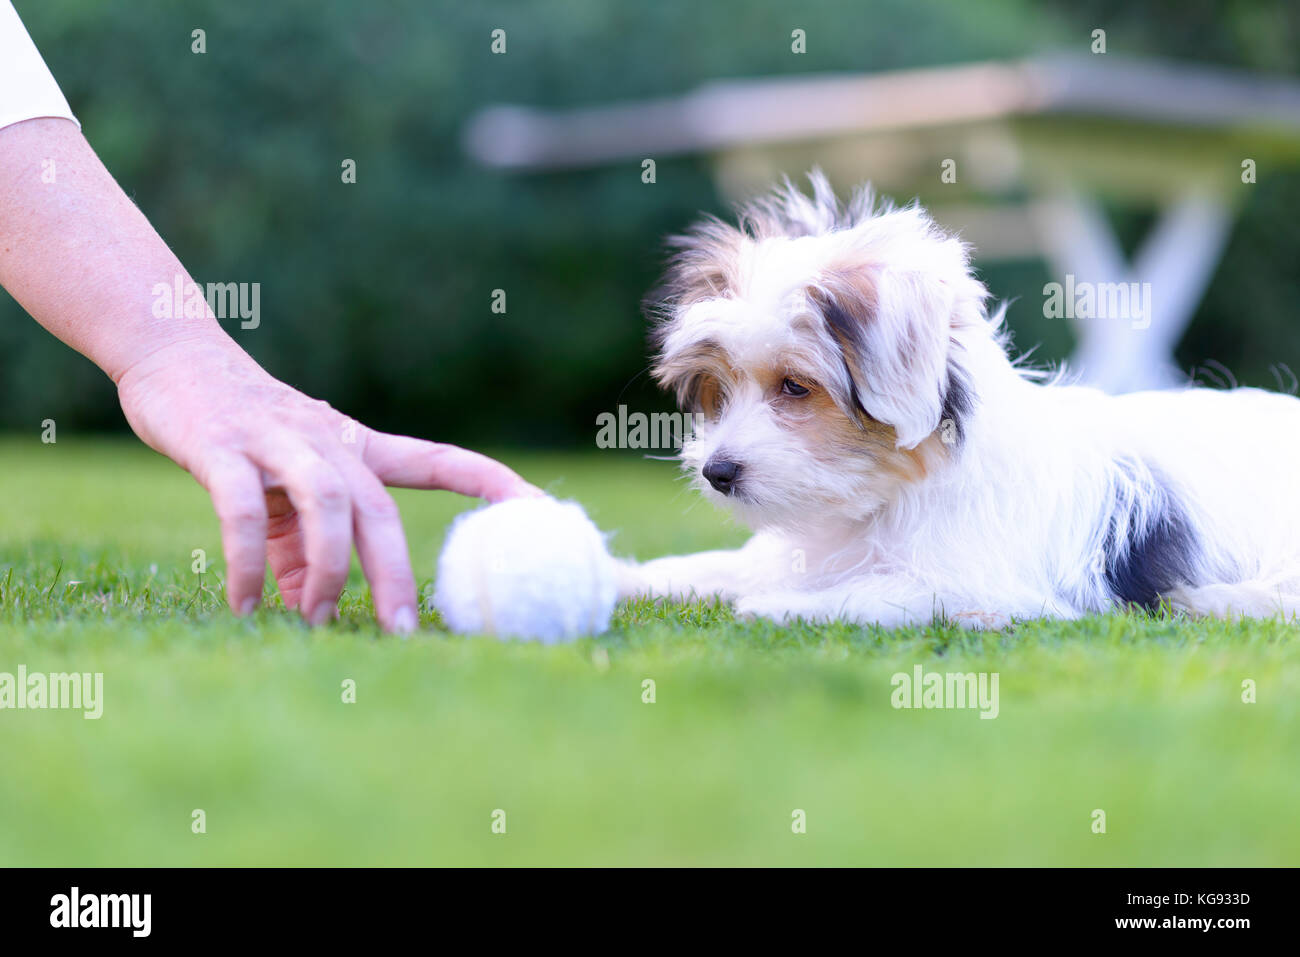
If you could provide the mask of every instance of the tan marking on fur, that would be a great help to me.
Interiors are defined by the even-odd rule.
[[[913,449],[897,449],[897,435],[893,427],[864,416],[850,417],[824,388],[817,386],[808,396],[801,398],[785,397],[781,400],[783,412],[800,433],[811,438],[806,444],[810,455],[831,468],[845,457],[869,454],[879,470],[904,484],[922,481],[950,452],[935,434],[930,436]]]
[[[653,376],[660,385],[675,392],[680,407],[714,417],[719,413],[724,385],[735,381],[737,375],[727,355],[714,342],[701,342],[673,354],[660,356],[654,365]]]

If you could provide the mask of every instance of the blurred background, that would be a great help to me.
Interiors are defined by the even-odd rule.
[[[1051,64],[1089,55],[1099,27],[1115,63],[1156,59],[1269,74],[1289,83],[1300,63],[1300,8],[1290,2],[1029,2],[1025,0],[829,0],[635,4],[574,0],[492,2],[289,0],[255,5],[216,0],[16,0],[20,13],[101,157],[199,281],[261,283],[261,325],[229,330],[273,374],[376,427],[482,446],[592,447],[596,416],[621,404],[648,411],[670,408],[646,378],[645,323],[638,305],[662,268],[663,238],[707,210],[723,215],[756,176],[826,163],[837,181],[872,179],[940,208],[947,198],[936,158],[948,155],[943,137],[970,128],[936,123],[926,135],[925,176],[911,177],[836,153],[834,140],[803,137],[778,149],[667,148],[656,159],[655,183],[643,183],[640,155],[506,168],[472,157],[464,138],[482,110],[503,103],[554,111],[685,96],[715,80],[792,78],[801,74],[870,74],[989,61]],[[1184,371],[1217,362],[1243,383],[1276,387],[1273,365],[1300,368],[1300,173],[1291,129],[1264,124],[1234,130],[1207,164],[1235,186],[1222,250],[1212,250],[1208,283],[1172,356]],[[1163,162],[1213,151],[1224,118],[1197,116],[1201,91],[1179,91],[1179,74],[1161,74],[1191,108],[1163,125],[1146,111],[1123,116],[1124,84],[1146,84],[1136,73],[1085,116],[1091,80],[1081,80],[1084,109],[1032,129],[1033,140],[1077,157],[1102,140],[1133,144],[1131,179],[1122,159],[1088,182],[1089,195],[1125,257],[1132,257],[1158,221],[1160,196],[1124,188],[1132,178],[1160,181]],[[111,386],[93,366],[47,336],[5,295],[0,314],[0,429],[33,432],[49,417],[67,432],[125,430]],[[995,297],[1014,301],[1008,316],[1020,349],[1038,344],[1037,361],[1061,361],[1076,345],[1071,323],[1043,316],[1043,285],[1059,278],[1043,256],[1012,242],[975,260]],[[1000,183],[967,174],[980,144],[1024,143],[1029,120],[998,125],[999,137],[960,141],[956,178],[965,205],[1013,201],[1050,179],[1050,153],[1028,149],[1007,164],[1029,167]],[[1257,183],[1239,184],[1239,156],[1260,156]],[[1256,89],[1247,83],[1226,100],[1229,114]],[[191,30],[206,30],[206,54],[191,53]],[[506,54],[491,52],[492,30],[506,30]],[[356,184],[341,181],[343,160],[356,160]],[[506,314],[491,311],[495,289],[507,291]],[[793,29],[806,31],[806,53],[792,52]]]

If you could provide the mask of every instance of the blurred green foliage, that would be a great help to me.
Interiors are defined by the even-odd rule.
[[[654,189],[641,184],[639,163],[564,174],[509,176],[476,167],[459,149],[460,130],[473,110],[496,101],[562,106],[682,92],[713,78],[843,70],[862,71],[1026,55],[1073,44],[1104,20],[1111,48],[1296,72],[1296,13],[1283,3],[1034,4],[1026,0],[847,0],[623,3],[573,0],[478,2],[288,0],[259,4],[211,0],[19,0],[15,3],[102,158],[199,281],[261,282],[262,327],[230,332],[275,375],[378,427],[476,444],[559,444],[592,442],[595,415],[624,402],[639,408],[668,408],[643,375],[646,347],[639,301],[659,271],[662,235],[680,228],[704,208],[724,213],[704,159],[663,161]],[[1266,364],[1283,360],[1300,370],[1298,175],[1271,172],[1260,183],[1179,358],[1187,366],[1213,357],[1252,382],[1267,383]],[[122,429],[112,387],[93,367],[45,335],[6,297],[0,305],[0,427],[34,431],[51,416],[64,428]],[[996,296],[1024,298],[1010,313],[1021,346],[1053,337],[1036,314],[1045,275],[1030,265],[985,272]],[[792,25],[817,38],[803,57],[788,54]],[[509,31],[508,55],[492,56],[488,36],[495,26]],[[489,297],[497,287],[507,291],[507,315],[493,315]],[[191,53],[191,30],[206,30],[207,54]],[[345,157],[357,161],[357,184],[340,181]]]

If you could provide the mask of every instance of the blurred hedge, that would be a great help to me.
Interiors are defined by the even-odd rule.
[[[1137,12],[1120,4],[1040,6],[1027,0],[838,2],[427,2],[139,0],[117,3],[18,0],[16,4],[98,151],[199,281],[261,282],[262,326],[231,332],[274,374],[379,427],[477,444],[591,442],[596,414],[623,402],[646,409],[667,407],[644,377],[644,326],[637,304],[659,269],[662,236],[718,202],[703,160],[660,162],[656,186],[641,184],[639,164],[561,175],[509,177],[474,167],[459,150],[458,134],[469,113],[494,100],[561,106],[684,91],[709,78],[836,70],[876,70],[1032,53],[1088,32],[1100,11],[1109,17],[1111,46],[1127,35],[1144,50],[1295,71],[1294,22],[1279,3],[1271,21],[1254,6],[1164,5]],[[1208,356],[1249,370],[1282,358],[1300,369],[1296,278],[1300,179],[1263,180],[1187,344],[1186,363]],[[112,390],[96,369],[42,334],[6,296],[0,314],[0,427],[33,430],[52,416],[65,428],[122,428]],[[1042,274],[1024,267],[990,275],[997,294],[1039,301]],[[789,55],[789,31],[798,25],[811,37],[807,56]],[[492,56],[488,36],[495,26],[508,30],[508,54]],[[507,315],[490,312],[491,290],[507,291]],[[357,185],[339,179],[343,158],[357,161]],[[1034,309],[1012,311],[1032,342]],[[194,28],[206,30],[207,54],[189,51]]]

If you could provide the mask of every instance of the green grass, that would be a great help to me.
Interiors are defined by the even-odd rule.
[[[218,530],[202,491],[170,463],[129,442],[87,443],[64,437],[53,447],[26,440],[0,441],[0,670],[103,672],[106,710],[98,722],[69,711],[0,711],[0,865],[457,864],[960,864],[1208,865],[1300,863],[1300,651],[1295,627],[1277,621],[1230,624],[1115,615],[1071,623],[1027,622],[1008,632],[976,636],[946,627],[899,631],[738,623],[718,606],[624,605],[610,634],[559,647],[447,635],[429,615],[410,641],[381,636],[370,622],[365,584],[354,571],[339,624],[312,631],[274,603],[245,622],[223,610]],[[671,464],[610,456],[505,455],[529,479],[584,503],[622,552],[642,557],[740,542],[744,535],[682,487]],[[999,672],[1000,716],[981,721],[975,711],[894,710],[889,678],[918,664],[929,670]],[[467,503],[442,493],[398,493],[421,585],[427,593],[444,528]],[[213,567],[201,577],[191,571],[193,549],[206,549]],[[792,810],[807,812],[807,834],[791,833]],[[1258,704],[1241,702],[1242,680],[1256,681]],[[191,833],[191,811],[206,811],[207,833]],[[492,834],[491,813],[505,809],[507,834]],[[1106,834],[1091,833],[1091,813],[1106,811]],[[356,681],[357,703],[341,702],[344,679]],[[656,681],[656,703],[641,702],[644,679]]]

